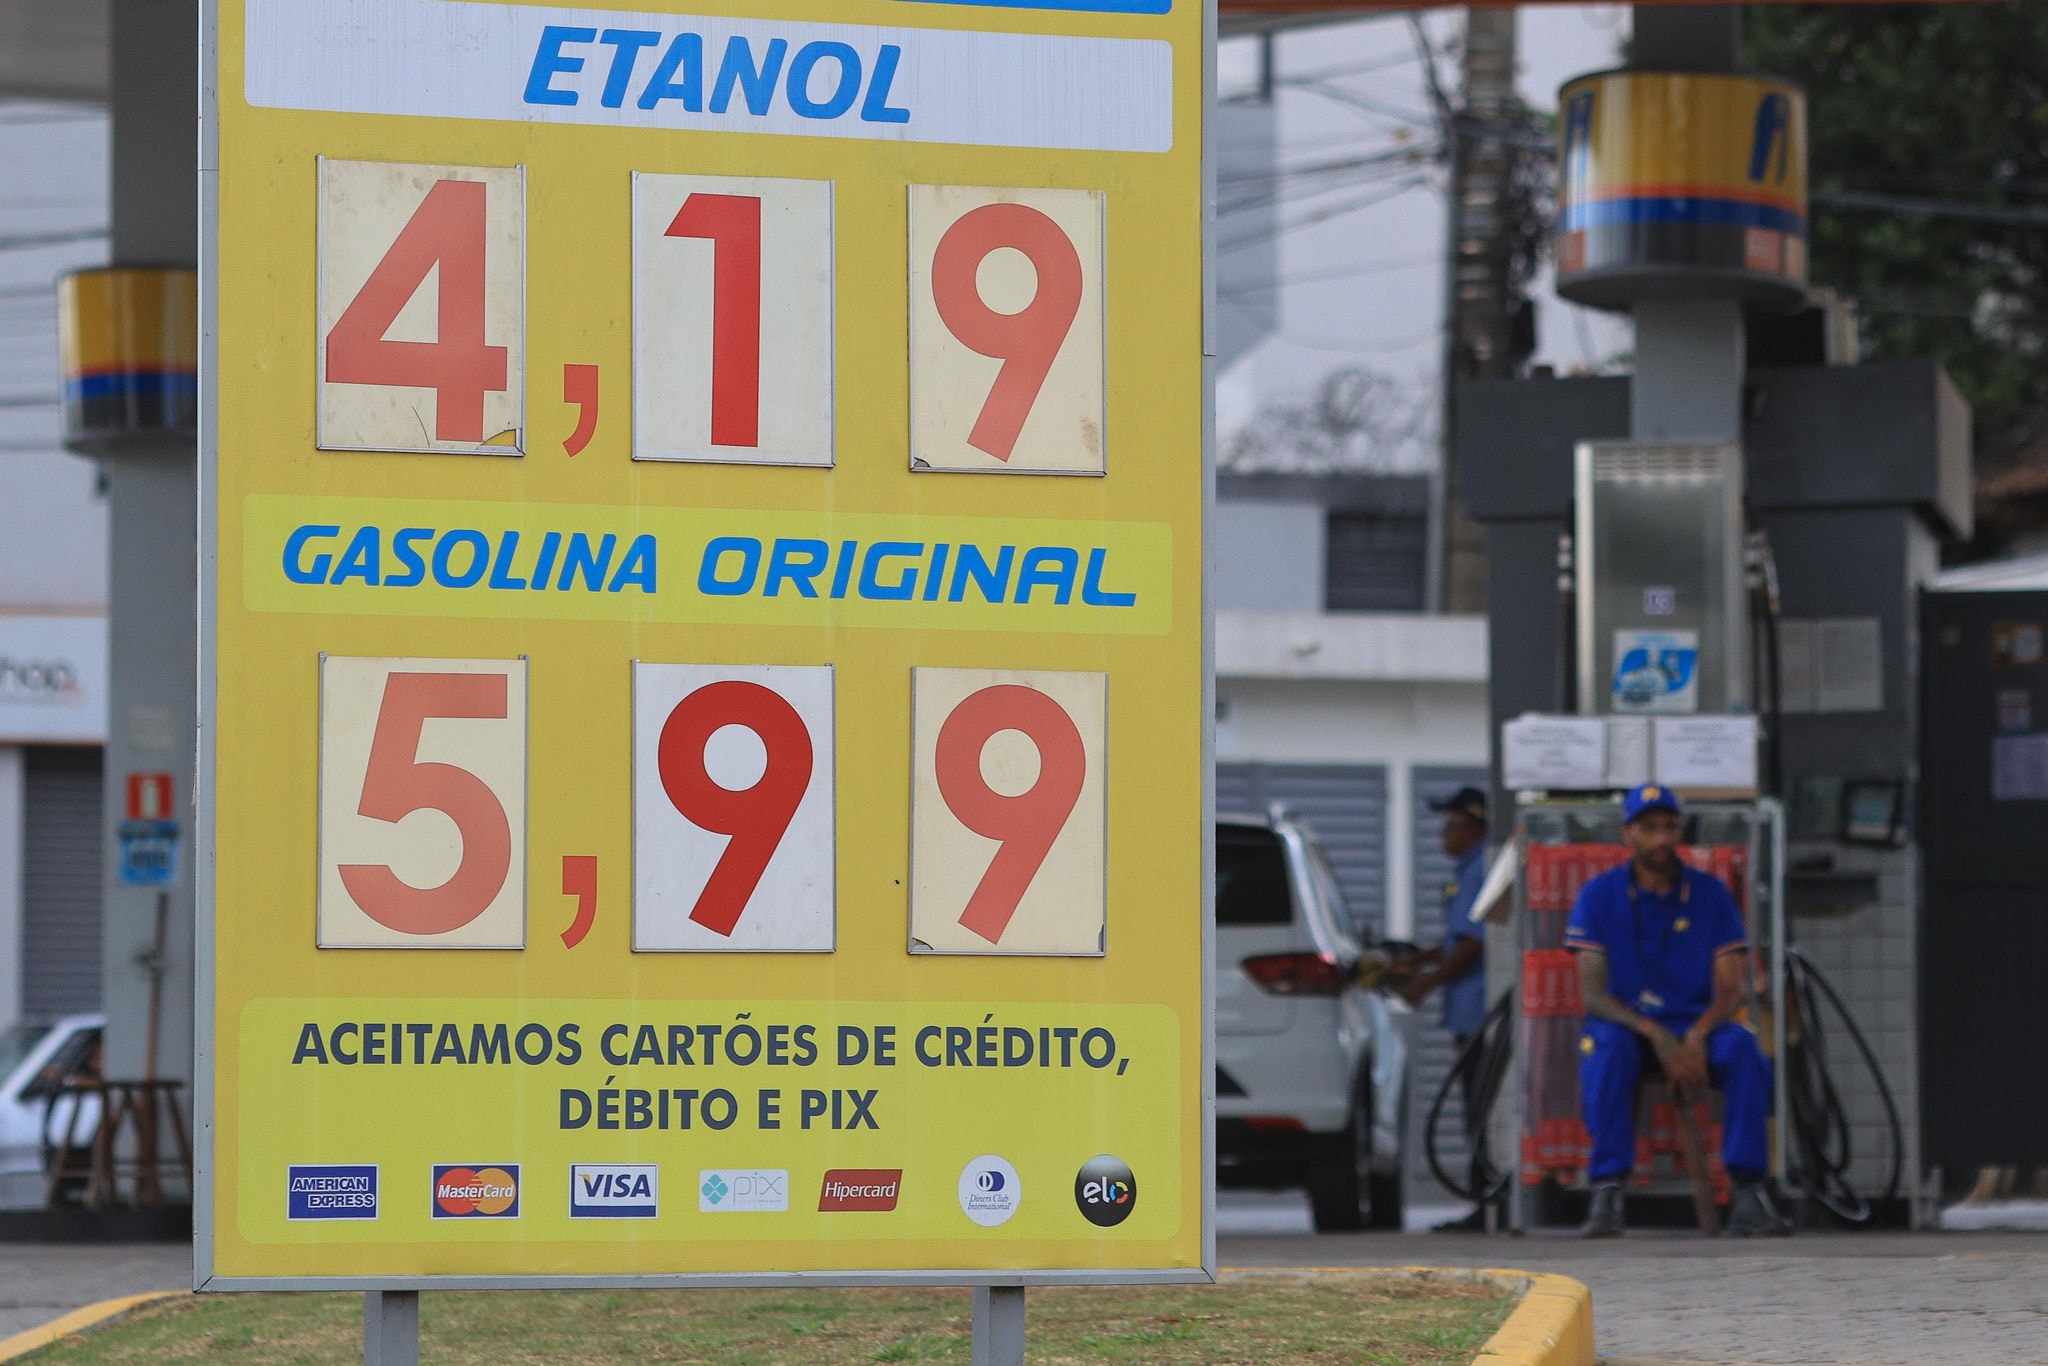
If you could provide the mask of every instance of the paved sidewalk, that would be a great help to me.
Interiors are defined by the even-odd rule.
[[[1226,1266],[1287,1265],[1351,1266],[1412,1264],[1508,1267],[1559,1272],[1576,1277],[1592,1287],[1597,1346],[1609,1366],[1938,1366],[2007,1366],[2048,1362],[2048,1237],[2036,1234],[1810,1234],[1768,1243],[1700,1239],[1696,1234],[1639,1234],[1614,1243],[1586,1243],[1560,1236],[1401,1235],[1223,1237],[1218,1258]]]
[[[191,1285],[192,1253],[188,1243],[124,1244],[42,1244],[0,1243],[0,1339],[34,1328],[75,1309],[110,1298],[149,1291],[187,1288]]]

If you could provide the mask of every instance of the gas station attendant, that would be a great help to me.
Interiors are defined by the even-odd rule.
[[[1751,1030],[1732,1019],[1745,1002],[1748,938],[1731,892],[1720,879],[1685,865],[1678,856],[1683,812],[1675,792],[1654,784],[1636,788],[1623,799],[1624,835],[1632,860],[1594,878],[1582,888],[1568,922],[1565,945],[1575,951],[1586,1017],[1580,1045],[1583,1113],[1593,1146],[1587,1174],[1595,1189],[1586,1237],[1617,1236],[1623,1231],[1622,1184],[1634,1165],[1636,1085],[1645,1062],[1660,1068],[1676,1088],[1690,1090],[1708,1083],[1725,1094],[1723,1159],[1735,1189],[1727,1230],[1732,1235],[1787,1234],[1791,1226],[1774,1210],[1764,1186],[1773,1071]]]

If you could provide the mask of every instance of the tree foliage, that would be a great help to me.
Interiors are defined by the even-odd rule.
[[[1811,228],[1810,278],[1856,298],[1862,310],[1866,354],[1875,359],[1926,356],[1942,362],[1975,407],[1980,452],[1993,458],[2048,434],[2048,4],[1842,5],[1757,8],[1745,12],[1745,54],[1752,69],[1801,82],[1809,94],[1810,181],[1816,197]],[[1830,191],[1914,200],[1919,207],[1858,207],[1828,202]],[[2003,207],[2022,210],[1996,222],[1983,214]]]

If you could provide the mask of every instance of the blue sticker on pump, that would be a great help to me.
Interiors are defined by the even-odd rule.
[[[1691,714],[1699,710],[1698,681],[1699,644],[1696,631],[1648,631],[1623,629],[1615,632],[1611,706],[1616,713]]]

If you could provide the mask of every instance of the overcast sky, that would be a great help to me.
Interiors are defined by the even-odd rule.
[[[1387,468],[1420,472],[1436,460],[1445,274],[1444,175],[1434,156],[1438,136],[1414,19],[1403,13],[1302,30],[1280,37],[1275,60],[1280,168],[1305,172],[1287,177],[1278,215],[1279,322],[1275,334],[1224,376],[1219,388],[1219,426],[1224,437],[1264,406],[1307,401],[1331,370],[1360,365],[1392,381],[1414,427],[1380,456]],[[1614,64],[1629,22],[1626,6],[1522,8],[1518,13],[1519,89],[1533,108],[1554,110],[1557,87],[1572,76]],[[1539,283],[1539,361],[1565,372],[1599,368],[1627,350],[1627,323],[1557,300],[1547,275]],[[1442,82],[1455,93],[1459,72],[1453,47],[1463,28],[1463,11],[1440,11],[1419,19]],[[1255,77],[1255,43],[1238,39],[1222,56],[1219,78],[1225,92]],[[1246,237],[1225,214],[1217,234],[1221,253]],[[1308,173],[1311,168],[1355,159],[1368,165]],[[1240,306],[1226,294],[1219,307]]]
[[[105,263],[108,192],[108,126],[103,111],[78,106],[0,100],[0,611],[97,609],[105,600],[106,551],[104,502],[94,495],[97,473],[93,463],[58,449],[58,371],[55,280],[64,271]]]

